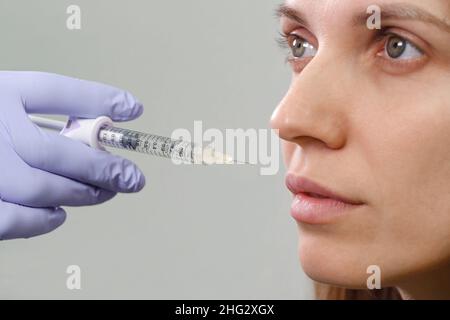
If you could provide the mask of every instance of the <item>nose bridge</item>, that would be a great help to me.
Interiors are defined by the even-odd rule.
[[[345,110],[352,93],[349,89],[349,84],[346,78],[345,66],[341,62],[323,57],[319,60],[317,55],[299,75],[295,76],[287,93],[275,111],[272,117],[272,126],[279,130],[280,138],[301,144],[305,137],[318,139],[330,148],[336,149],[341,148],[345,145],[346,137],[346,114]]]

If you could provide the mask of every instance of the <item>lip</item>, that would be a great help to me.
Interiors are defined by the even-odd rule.
[[[294,197],[291,207],[291,215],[296,221],[308,224],[326,224],[331,223],[341,216],[352,211],[357,208],[362,206],[364,203],[340,195],[332,191],[305,177],[299,176],[292,174],[287,174],[285,180],[287,188],[293,193]]]

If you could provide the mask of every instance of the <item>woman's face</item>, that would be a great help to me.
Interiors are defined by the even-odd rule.
[[[450,0],[359,0],[288,0],[279,10],[284,41],[287,46],[292,73],[292,85],[272,116],[272,127],[279,130],[289,177],[286,182],[295,195],[291,211],[300,229],[300,259],[305,272],[317,281],[353,288],[366,288],[367,268],[375,264],[381,269],[381,287],[400,285],[416,278],[422,278],[436,270],[449,269],[450,253],[450,23]],[[381,8],[381,29],[370,30],[366,23],[372,15],[366,12],[373,3]],[[314,188],[308,181],[312,181],[333,193]]]

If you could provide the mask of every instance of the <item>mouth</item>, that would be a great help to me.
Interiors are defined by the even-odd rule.
[[[320,185],[304,177],[288,174],[286,177],[286,186],[294,196],[294,199],[291,206],[291,216],[298,222],[309,224],[327,224],[331,223],[341,216],[354,210],[355,209],[364,205],[364,203],[358,200],[343,196]]]

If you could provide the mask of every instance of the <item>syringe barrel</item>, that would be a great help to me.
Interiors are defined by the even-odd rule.
[[[180,140],[174,140],[169,138],[116,127],[110,126],[104,126],[99,130],[98,139],[100,143],[105,146],[136,151],[142,153],[179,160],[188,163],[196,163],[194,152],[195,145],[191,142]]]
[[[103,116],[93,119],[82,119],[74,117],[70,117],[66,123],[30,115],[30,119],[39,126],[56,130],[61,130],[60,134],[72,139],[79,141],[91,147],[103,150],[105,146],[135,151],[151,155],[173,159],[179,163],[181,162],[195,164],[231,164],[236,162],[233,158],[228,155],[215,151],[215,149],[209,146],[205,148],[200,147],[191,142],[180,139],[176,140],[169,138],[116,127],[110,118]]]

